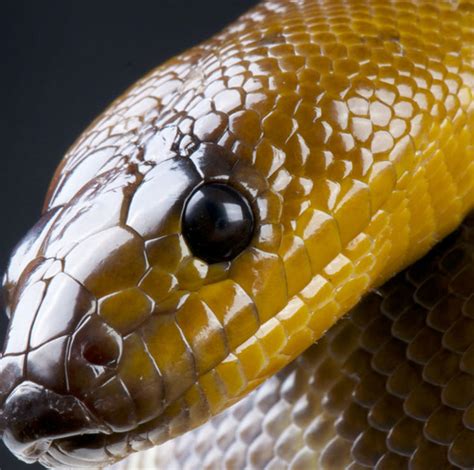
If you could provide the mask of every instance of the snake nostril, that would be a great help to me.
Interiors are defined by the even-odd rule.
[[[88,362],[93,365],[107,367],[115,367],[117,364],[120,351],[115,341],[110,340],[106,337],[101,343],[91,342],[84,344],[82,350],[82,357]]]
[[[122,337],[112,328],[107,324],[97,315],[93,314],[85,320],[73,335],[71,342],[68,359],[66,363],[67,369],[67,376],[70,391],[77,396],[82,396],[90,391],[91,387],[96,386],[112,377],[116,372],[116,368],[120,362],[122,356],[123,342]]]

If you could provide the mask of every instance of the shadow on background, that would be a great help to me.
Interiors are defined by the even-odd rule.
[[[212,35],[254,4],[257,0],[188,0],[184,1],[170,0],[138,1],[64,2],[57,0],[38,2],[22,0],[9,3],[3,7],[3,18],[6,23],[0,30],[3,67],[0,77],[2,98],[1,148],[0,159],[1,163],[0,272],[4,271],[11,249],[38,217],[49,180],[62,155],[80,133],[107,104],[146,72],[166,59]],[[0,443],[0,470],[29,470],[44,468],[38,465],[31,466],[18,461]],[[2,314],[0,320],[0,336],[2,340],[6,330],[6,317]]]

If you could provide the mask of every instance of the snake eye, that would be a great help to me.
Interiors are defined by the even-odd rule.
[[[252,237],[254,226],[254,216],[248,200],[240,193],[229,185],[218,183],[209,183],[198,187],[191,193],[185,205],[183,216],[183,234],[193,254],[209,263],[214,263],[231,260],[235,257],[249,244]]]

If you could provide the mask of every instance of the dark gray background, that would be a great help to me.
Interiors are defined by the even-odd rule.
[[[2,4],[2,19],[4,23],[0,29],[1,70],[0,173],[0,272],[4,271],[11,249],[38,217],[49,180],[58,162],[68,147],[91,120],[114,98],[143,74],[166,59],[212,35],[254,4],[257,0],[218,0],[90,1],[71,1],[51,0],[45,1],[19,0]],[[14,470],[44,468],[40,466],[28,466],[17,460],[0,443],[0,470]],[[5,316],[0,314],[0,337],[3,341],[6,325]]]

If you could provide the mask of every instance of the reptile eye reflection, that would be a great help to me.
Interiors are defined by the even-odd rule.
[[[195,189],[188,199],[185,206],[182,219],[184,236],[193,254],[211,264],[230,260],[234,258],[248,246],[252,237],[254,229],[254,216],[248,200],[240,193],[229,185],[220,183],[208,183]]]

